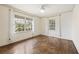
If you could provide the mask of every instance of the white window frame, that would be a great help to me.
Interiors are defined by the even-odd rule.
[[[55,30],[56,29],[56,25],[55,21],[56,23],[55,19],[50,19],[49,22],[49,30]]]
[[[24,22],[25,22],[24,27],[24,31],[16,31],[16,24],[14,24],[15,28],[15,33],[19,33],[31,31],[34,31],[33,26],[34,28],[33,18],[26,17],[26,16],[22,16],[23,17],[24,17]],[[32,27],[31,28],[33,29],[29,30],[26,30],[25,28],[25,24],[26,24],[25,20],[28,20],[25,18],[28,18],[30,20],[31,18],[32,23]],[[18,15],[16,14],[14,14],[14,22],[16,22],[15,17],[15,15]],[[21,15],[19,15],[17,16],[21,16]]]

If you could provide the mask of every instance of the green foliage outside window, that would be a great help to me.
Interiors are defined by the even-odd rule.
[[[15,15],[15,30],[16,32],[25,31],[32,30],[32,20],[28,18],[26,18],[26,19],[22,16]]]
[[[18,23],[16,23],[16,32],[20,31],[24,31],[24,24]]]
[[[25,30],[32,30],[32,24],[31,23],[27,23],[26,25],[25,23]]]

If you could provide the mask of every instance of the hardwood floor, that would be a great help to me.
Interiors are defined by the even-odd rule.
[[[28,40],[24,40],[24,41],[11,44],[6,46],[0,47],[0,54],[30,54],[28,53],[33,54],[77,54],[78,53],[72,41],[70,40],[61,39],[53,37],[46,36],[42,35],[39,35],[39,36],[32,38]]]

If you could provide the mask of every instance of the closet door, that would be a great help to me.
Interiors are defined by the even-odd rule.
[[[8,8],[1,5],[0,6],[0,46],[8,44],[9,36],[9,9]]]
[[[66,12],[68,13],[61,14],[61,38],[67,39],[71,39],[72,29],[72,12]]]
[[[59,37],[60,36],[59,27],[59,17],[57,16],[55,17],[54,17],[48,20],[49,25],[48,23],[49,26],[48,29],[49,27],[48,31],[48,35],[54,37]]]

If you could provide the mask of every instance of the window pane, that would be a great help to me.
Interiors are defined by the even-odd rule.
[[[25,29],[26,30],[32,30],[32,20],[26,18]]]
[[[55,30],[55,20],[49,20],[49,29],[51,30]]]
[[[24,24],[16,23],[16,31],[24,31]]]
[[[25,22],[23,17],[16,17],[15,15],[15,30],[16,32],[23,31],[24,31],[24,26]]]

